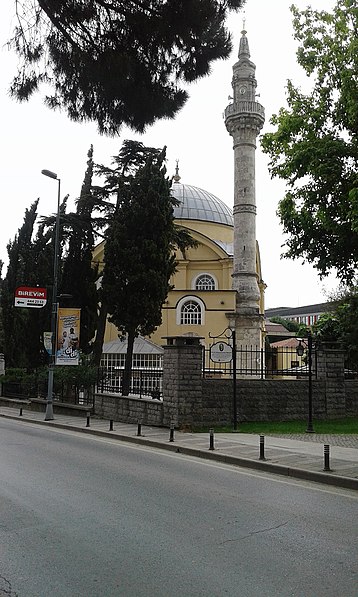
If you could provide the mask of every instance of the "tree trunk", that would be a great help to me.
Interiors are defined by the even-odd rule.
[[[97,326],[97,331],[96,336],[93,347],[93,361],[95,366],[98,367],[100,366],[101,357],[107,320],[107,306],[105,303],[101,303]]]

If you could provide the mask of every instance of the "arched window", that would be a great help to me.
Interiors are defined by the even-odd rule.
[[[195,284],[195,289],[198,290],[215,290],[216,286],[214,278],[209,274],[200,274],[196,279]]]
[[[202,301],[196,297],[188,296],[180,300],[177,306],[177,325],[204,325],[204,319],[205,307]]]
[[[201,310],[200,305],[196,302],[191,300],[186,302],[182,307],[181,312],[181,324],[186,325],[196,325],[201,324]]]

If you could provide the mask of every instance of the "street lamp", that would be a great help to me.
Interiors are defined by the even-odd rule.
[[[58,190],[57,207],[55,229],[54,251],[53,268],[53,280],[52,303],[51,326],[51,355],[48,370],[48,376],[47,399],[45,416],[45,420],[54,420],[53,409],[53,390],[54,372],[56,356],[57,315],[58,271],[59,246],[60,202],[60,190],[61,182],[56,173],[45,169],[41,171],[42,174],[58,181]]]
[[[308,398],[308,422],[306,432],[309,433],[314,433],[312,411],[313,411],[312,382],[312,359],[313,341],[311,332],[309,330],[307,337],[307,344],[305,343],[307,347],[308,351],[308,379],[309,383]],[[296,349],[297,355],[302,357],[305,349],[303,344],[303,340],[299,338],[299,344]]]

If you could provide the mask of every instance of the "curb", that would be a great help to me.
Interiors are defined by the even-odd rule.
[[[322,472],[313,471],[297,468],[289,467],[269,462],[266,460],[255,460],[222,454],[212,451],[204,451],[199,449],[186,447],[179,444],[168,444],[155,440],[147,439],[143,436],[130,436],[87,428],[83,428],[49,421],[39,421],[0,413],[0,417],[16,420],[21,422],[38,424],[44,426],[77,431],[85,434],[96,435],[100,437],[105,437],[129,443],[134,443],[204,459],[276,474],[283,476],[311,481],[315,482],[354,490],[358,490],[358,478],[340,476]]]

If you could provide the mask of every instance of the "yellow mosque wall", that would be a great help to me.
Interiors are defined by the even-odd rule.
[[[228,326],[228,319],[226,313],[235,311],[236,294],[232,289],[232,277],[233,260],[229,248],[232,253],[233,228],[229,226],[208,222],[181,220],[176,220],[176,223],[188,229],[199,244],[196,248],[189,248],[185,253],[185,257],[178,251],[176,252],[177,270],[170,282],[173,288],[169,293],[162,310],[162,323],[149,339],[156,344],[163,345],[167,336],[192,335],[202,337],[206,347],[213,343],[212,338],[221,334]],[[188,325],[180,322],[180,309],[183,302],[192,299],[202,304],[201,323]],[[196,278],[202,274],[208,274],[215,280],[215,290],[198,290],[195,286]],[[265,285],[262,280],[259,250],[257,245],[257,275],[261,293],[260,312],[264,313],[264,295]],[[118,331],[113,324],[107,323],[104,342],[109,342],[118,339]],[[93,259],[103,265],[104,249],[104,243],[102,243],[95,248]]]

